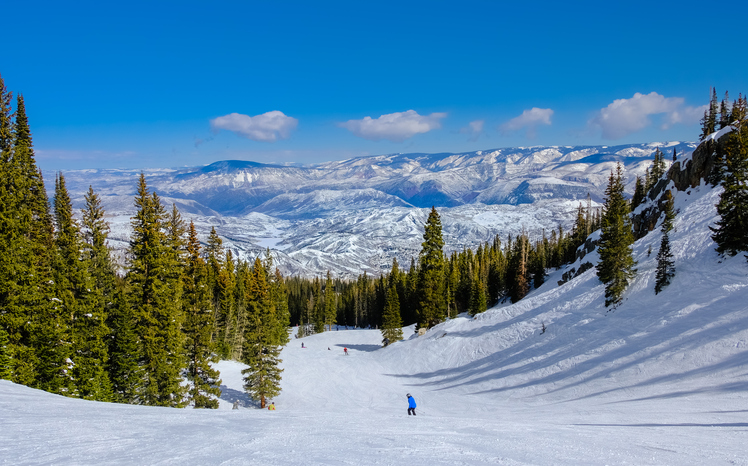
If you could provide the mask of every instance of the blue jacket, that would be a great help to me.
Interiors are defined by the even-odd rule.
[[[408,397],[409,408],[416,408],[416,403],[413,397],[411,396],[412,397]]]

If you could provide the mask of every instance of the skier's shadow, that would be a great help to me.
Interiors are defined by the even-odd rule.
[[[219,388],[221,389],[221,394],[220,399],[227,402],[232,403],[238,402],[238,407],[249,408],[255,408],[259,407],[259,402],[253,400],[248,396],[246,392],[241,391],[232,389],[222,384]]]

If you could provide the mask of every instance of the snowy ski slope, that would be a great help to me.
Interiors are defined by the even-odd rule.
[[[671,238],[677,272],[673,283],[658,295],[654,294],[654,274],[660,235],[657,229],[635,244],[638,273],[621,306],[612,311],[603,307],[603,288],[592,269],[559,288],[556,284],[564,270],[554,272],[543,286],[515,305],[500,305],[475,318],[463,316],[441,324],[420,337],[413,336],[413,327],[405,328],[406,340],[380,349],[381,333],[376,330],[338,330],[291,341],[283,352],[283,392],[276,400],[277,411],[257,410],[241,389],[240,363],[221,361],[223,392],[220,410],[184,410],[108,404],[69,399],[0,381],[0,464],[176,464],[337,465],[408,464],[596,465],[607,464],[660,465],[723,465],[748,463],[748,265],[742,255],[724,260],[717,256],[707,225],[714,225],[718,191],[703,186],[676,196],[677,215]],[[405,393],[412,393],[418,404],[417,417],[408,417]],[[230,409],[239,400],[240,410]]]

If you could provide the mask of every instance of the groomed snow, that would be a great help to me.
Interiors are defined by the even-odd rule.
[[[659,295],[653,294],[655,259],[660,239],[658,229],[635,244],[639,272],[622,305],[611,312],[603,307],[603,288],[592,269],[561,287],[555,285],[563,271],[554,272],[543,287],[515,305],[501,305],[473,319],[464,315],[444,323],[418,338],[407,327],[406,340],[380,349],[381,333],[376,330],[339,330],[292,341],[283,351],[283,392],[276,400],[277,411],[258,410],[241,389],[240,363],[221,361],[223,391],[220,410],[171,409],[107,404],[64,398],[0,380],[0,464],[149,464],[368,465],[372,464],[633,465],[713,465],[748,464],[748,266],[742,255],[722,261],[715,253],[707,226],[714,223],[718,192],[703,187],[676,196],[679,212],[671,238],[677,271],[674,282]],[[408,391],[418,401],[417,417],[406,415]],[[230,409],[239,400],[240,410]]]

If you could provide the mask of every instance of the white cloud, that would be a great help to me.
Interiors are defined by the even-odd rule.
[[[290,133],[298,126],[298,120],[294,118],[286,116],[283,112],[277,111],[271,111],[266,113],[252,117],[247,115],[235,113],[215,118],[210,121],[211,127],[214,131],[218,131],[222,129],[234,132],[238,135],[253,140],[263,142],[274,142],[280,139],[286,139],[290,137]]]
[[[684,99],[680,97],[665,97],[654,92],[647,94],[635,93],[631,99],[618,99],[599,111],[597,115],[589,121],[589,126],[599,126],[602,130],[603,137],[609,139],[618,139],[645,128],[651,124],[650,115],[664,114],[665,119],[660,129],[666,129],[675,123],[691,124],[699,121],[703,113],[705,107],[692,107],[684,105]]]
[[[483,120],[476,120],[469,123],[468,127],[464,127],[460,129],[460,134],[469,134],[469,141],[476,141],[477,139],[483,132],[484,125],[485,121]]]
[[[684,124],[688,125],[698,123],[703,116],[705,111],[706,111],[710,105],[706,104],[698,107],[692,107],[690,106],[674,111],[667,115],[667,120],[661,127],[662,130],[667,129],[674,124]]]
[[[401,142],[419,133],[425,133],[441,127],[439,120],[446,117],[447,113],[433,113],[427,116],[420,115],[414,110],[383,115],[375,120],[368,116],[360,120],[350,120],[346,122],[339,123],[339,126],[348,130],[358,137],[375,141],[385,139],[395,142]]]
[[[532,109],[524,110],[522,114],[501,125],[500,128],[503,133],[507,133],[525,128],[527,129],[527,136],[533,138],[535,137],[536,129],[538,125],[551,125],[551,118],[554,113],[553,109],[544,109],[533,107]]]

